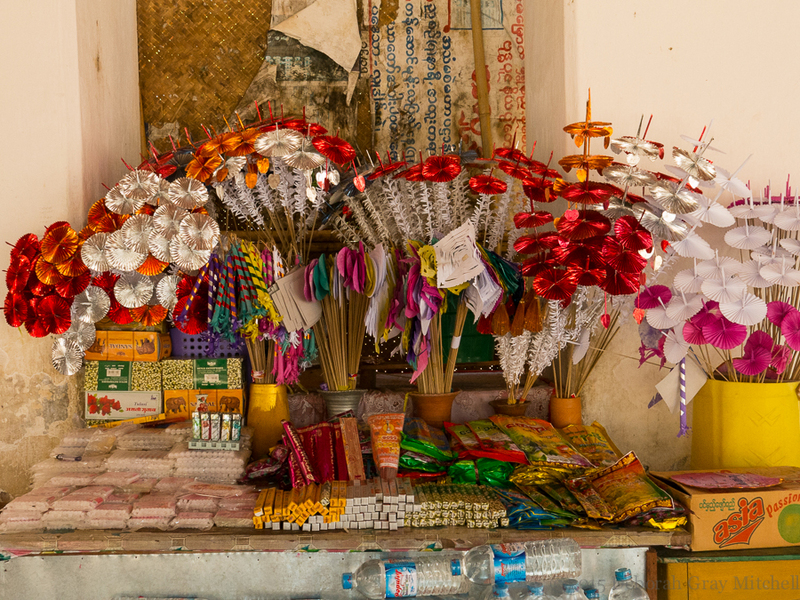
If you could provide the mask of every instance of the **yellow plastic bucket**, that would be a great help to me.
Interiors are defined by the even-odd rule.
[[[800,409],[797,393],[798,383],[741,383],[709,380],[692,400],[693,412],[691,427],[692,443],[691,467],[695,469],[736,468],[780,466],[800,466]]]
[[[259,458],[267,455],[269,449],[279,441],[283,434],[281,420],[290,420],[286,387],[282,385],[268,384],[250,384],[249,405],[247,416],[247,424],[254,429],[252,445],[252,458]]]

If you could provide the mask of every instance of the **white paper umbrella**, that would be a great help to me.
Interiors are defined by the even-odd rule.
[[[786,238],[779,241],[780,246],[788,252],[796,256],[800,256],[800,241],[792,238]]]
[[[659,306],[646,310],[646,320],[653,328],[661,330],[669,329],[678,325],[678,321],[670,318],[666,313],[666,308],[663,306]]]
[[[791,206],[791,207],[782,211],[775,215],[774,220],[774,225],[779,228],[788,231],[795,231],[800,230],[800,206]]]
[[[731,276],[737,274],[743,265],[734,258],[722,256],[716,256],[714,258],[698,263],[696,269],[696,273],[705,279],[721,279],[726,276]]]
[[[751,251],[751,258],[758,261],[762,266],[770,263],[784,259],[793,259],[792,255],[787,251],[773,243],[773,246],[762,247]]]
[[[787,260],[784,258],[762,266],[760,270],[761,276],[772,284],[787,287],[794,287],[800,284],[800,271],[793,268],[794,260]]]
[[[724,239],[727,244],[735,248],[750,250],[761,247],[768,244],[772,241],[772,233],[766,229],[759,226],[746,224],[744,226],[738,227],[730,230],[725,234]]]
[[[709,145],[711,144],[709,143],[694,139],[690,136],[681,133],[680,137],[691,145],[705,150],[709,150],[725,154],[725,152],[717,148]]]
[[[673,296],[666,308],[666,314],[669,318],[679,322],[687,320],[699,312],[703,306],[703,297],[697,294],[687,294],[683,291]]]
[[[717,173],[714,181],[723,188],[735,195],[742,197],[747,197],[751,196],[751,191],[744,182],[737,178],[735,176],[744,165],[744,162],[733,175],[724,169],[718,166],[716,169]],[[750,159],[748,158],[745,162]]]
[[[700,292],[702,284],[705,280],[702,276],[698,275],[694,269],[687,269],[679,272],[675,275],[673,282],[673,286],[677,291],[689,294],[695,294]]]
[[[767,280],[761,276],[760,271],[763,265],[754,259],[743,263],[743,268],[739,271],[738,276],[749,287],[761,289],[773,285]]]
[[[755,207],[754,211],[757,217],[762,223],[773,224],[776,216],[781,210],[779,205],[772,204],[766,203],[768,204],[761,204]]]
[[[734,323],[747,326],[755,325],[763,320],[767,314],[767,306],[764,300],[750,293],[745,293],[741,298],[735,301],[727,303],[720,303],[719,308],[722,314],[729,320]]]
[[[672,247],[679,256],[690,258],[695,258],[703,260],[713,259],[715,255],[714,251],[708,243],[696,233],[691,233],[682,240],[671,244]]]
[[[701,290],[704,295],[711,300],[721,303],[726,303],[733,302],[740,299],[747,291],[747,286],[742,280],[732,277],[725,277],[721,279],[709,279],[702,284]]]
[[[701,196],[702,200],[698,199],[700,203],[700,207],[696,210],[689,214],[689,216],[696,218],[703,222],[712,224],[719,227],[729,227],[735,223],[735,219],[728,209],[714,199],[709,198],[705,196]]]
[[[664,355],[667,360],[672,363],[677,363],[686,356],[690,345],[685,340],[682,331],[683,327],[681,325],[672,329],[666,334],[664,344]]]

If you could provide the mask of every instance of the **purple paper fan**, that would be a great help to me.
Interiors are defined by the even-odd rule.
[[[704,336],[702,328],[691,321],[684,323],[683,332],[684,339],[691,345],[703,345],[709,343]]]
[[[641,291],[635,300],[635,307],[641,309],[650,309],[665,305],[672,299],[672,292],[667,286],[661,285],[653,285]]]
[[[778,327],[782,327],[783,320],[791,313],[798,313],[797,309],[791,305],[785,302],[776,300],[768,303],[767,306],[767,317],[770,322]]]
[[[785,339],[787,344],[791,349],[796,351],[800,350],[800,311],[795,310],[784,317],[781,323],[781,332]]]
[[[753,376],[761,373],[768,368],[771,361],[772,355],[770,351],[762,347],[756,347],[747,352],[740,358],[733,359],[732,363],[735,369],[740,373],[747,376]]]
[[[702,327],[703,335],[708,342],[714,346],[721,349],[728,350],[732,349],[742,344],[747,336],[747,328],[742,325],[736,324],[730,321],[721,315],[717,320]],[[798,330],[798,341],[800,341],[800,330]]]

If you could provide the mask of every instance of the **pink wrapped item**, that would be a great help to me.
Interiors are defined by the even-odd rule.
[[[43,514],[41,518],[46,530],[80,529],[84,527],[86,519],[86,512],[78,510],[52,510]]]
[[[156,492],[176,492],[189,484],[193,483],[197,480],[192,477],[167,477],[159,480],[153,489]]]
[[[216,512],[218,505],[218,500],[212,497],[193,494],[182,496],[177,498],[177,509],[180,511],[205,511]]]
[[[224,498],[219,501],[219,510],[249,510],[251,514],[259,495],[257,492],[253,492],[234,497]]]
[[[63,473],[48,479],[46,486],[49,487],[85,486],[90,485],[96,477],[96,474],[86,473]]]
[[[125,487],[139,480],[141,475],[137,472],[127,471],[112,471],[98,476],[92,483],[94,485],[98,485],[118,487]]]
[[[131,516],[128,521],[127,525],[130,530],[135,530],[147,528],[151,528],[163,530],[167,530],[170,522],[174,516]]]
[[[51,507],[57,511],[78,511],[85,512],[94,509],[104,501],[103,496],[95,496],[80,494],[73,493],[54,501]]]
[[[7,532],[12,532],[35,531],[42,530],[44,526],[42,519],[42,514],[37,512],[13,511],[15,512],[5,512],[0,515],[0,531]]]
[[[182,491],[188,494],[196,494],[221,498],[226,498],[236,496],[240,496],[244,494],[253,492],[255,488],[252,486],[226,485],[222,484],[212,484],[200,482],[196,482],[184,486]]]
[[[105,501],[106,504],[113,503],[117,504],[119,503],[126,504],[130,504],[140,498],[140,494],[136,493],[116,492],[107,497]]]
[[[214,522],[217,527],[238,528],[254,528],[253,515],[253,510],[252,509],[226,510],[219,510],[214,517]]]
[[[133,504],[132,517],[155,517],[170,518],[175,516],[176,504],[174,497],[169,497],[168,499],[156,498],[145,496]]]
[[[145,494],[150,492],[158,482],[158,478],[142,478],[130,484],[120,487],[120,491],[128,493],[136,493]]]
[[[206,530],[211,529],[214,525],[214,512],[204,512],[190,511],[188,512],[180,512],[174,517],[170,523],[170,529],[191,529]]]

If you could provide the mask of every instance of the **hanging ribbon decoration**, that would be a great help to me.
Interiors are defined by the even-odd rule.
[[[686,373],[685,369],[686,359],[684,356],[679,363],[679,375],[680,397],[680,430],[677,437],[681,437],[687,435],[690,429],[687,424],[687,411],[686,388]]]

